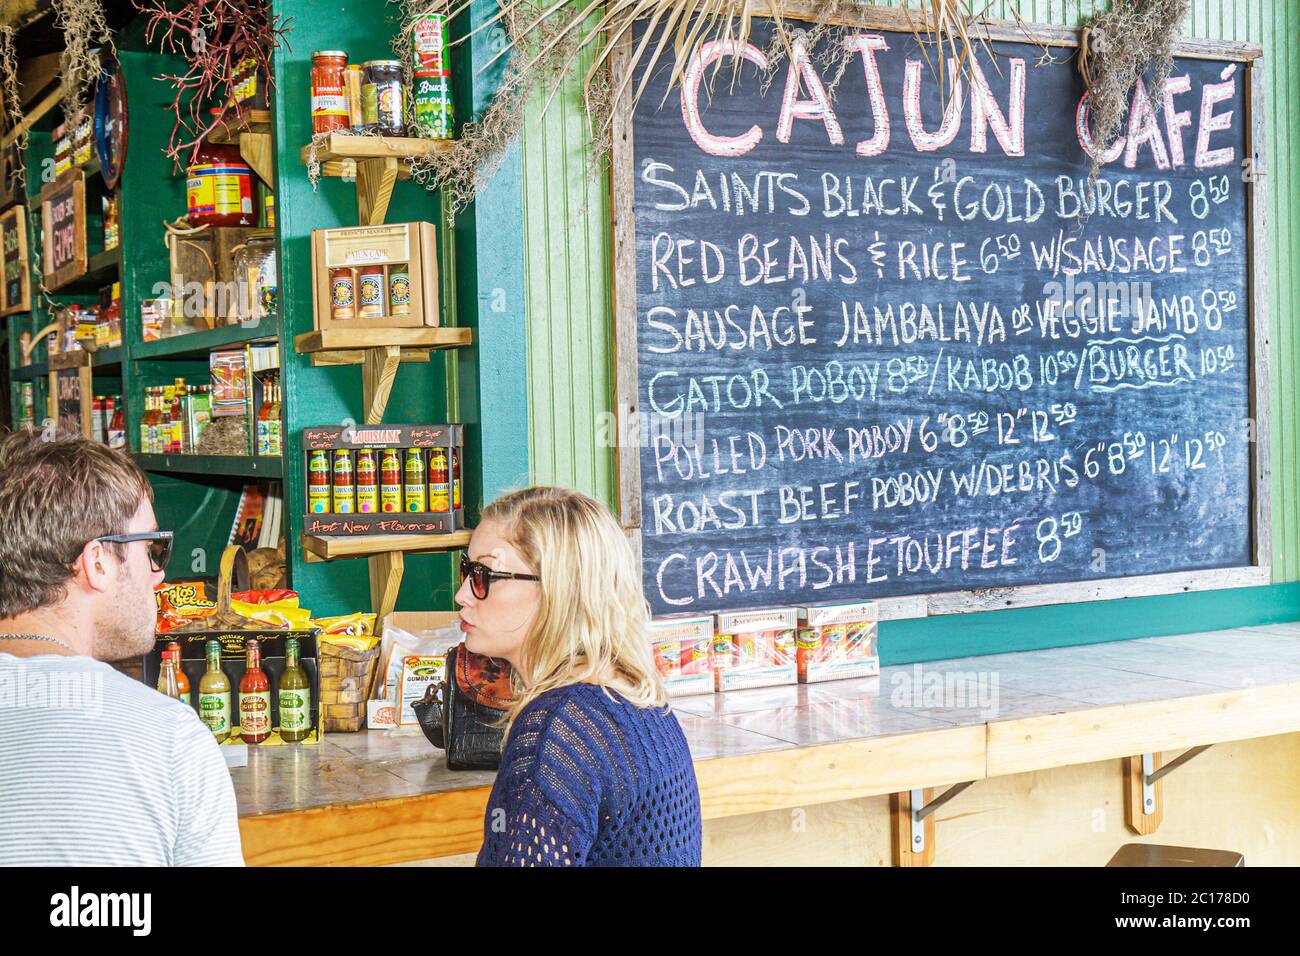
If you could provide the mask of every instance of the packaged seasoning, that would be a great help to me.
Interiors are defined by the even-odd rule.
[[[358,268],[359,302],[359,318],[377,318],[386,314],[385,303],[385,271],[383,265],[371,265]]]
[[[353,132],[363,132],[365,128],[362,105],[364,78],[364,72],[361,66],[357,64],[350,64],[344,70],[344,83],[348,112],[348,125]]]
[[[346,267],[330,269],[331,303],[331,317],[336,320],[347,320],[355,317],[355,286],[352,269]]]
[[[348,128],[349,117],[344,84],[344,73],[348,58],[344,51],[317,51],[312,54],[313,64],[311,74],[311,113],[314,133],[321,133]]]
[[[404,89],[400,62],[395,60],[376,60],[364,63],[364,80],[362,90],[362,103],[363,121],[368,129],[373,129],[382,135],[405,136],[404,113]]]
[[[444,14],[428,14],[416,18],[411,27],[412,61],[412,92],[415,135],[423,138],[446,139],[453,137],[454,117],[448,56],[448,36],[447,19]]]
[[[411,311],[411,290],[409,268],[404,262],[403,264],[391,266],[389,270],[388,282],[389,286],[389,310],[392,315],[408,315]]]
[[[71,136],[68,134],[66,124],[59,124],[54,131],[55,149],[54,153],[55,163],[55,177],[59,176],[70,169],[73,149]]]

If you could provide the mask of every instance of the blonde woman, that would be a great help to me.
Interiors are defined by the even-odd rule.
[[[467,649],[511,663],[515,694],[498,775],[487,808],[479,866],[696,866],[700,861],[701,824],[698,788],[686,739],[670,708],[646,639],[647,612],[637,561],[623,532],[607,509],[584,493],[541,486],[513,492],[485,508],[462,563],[463,582],[456,596]]]

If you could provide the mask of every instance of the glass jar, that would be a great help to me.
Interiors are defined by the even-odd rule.
[[[404,114],[404,91],[401,63],[395,60],[376,60],[364,63],[364,80],[362,92],[363,120],[368,129],[373,129],[382,135],[399,137],[405,135]]]
[[[312,54],[311,89],[311,113],[314,133],[348,129],[349,119],[343,74],[347,63],[347,56],[345,51],[317,51]]]
[[[247,227],[256,225],[256,215],[253,204],[252,175],[250,167],[242,160],[238,145],[219,145],[203,140],[194,159],[187,169],[187,219],[191,225],[207,224],[218,227]]]
[[[247,244],[248,265],[253,306],[253,315],[258,318],[277,318],[279,309],[278,304],[278,268],[276,247],[274,237],[252,237]]]

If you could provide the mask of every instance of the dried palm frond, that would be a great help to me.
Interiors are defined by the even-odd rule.
[[[687,64],[703,45],[714,41],[748,42],[753,19],[760,15],[773,21],[764,90],[779,62],[792,55],[796,41],[809,51],[824,38],[862,28],[872,13],[855,0],[817,0],[811,5],[790,0],[558,0],[500,0],[497,12],[456,40],[453,47],[486,30],[505,37],[483,70],[506,58],[505,75],[495,99],[482,118],[466,125],[453,148],[413,163],[413,177],[431,187],[439,184],[452,196],[452,214],[472,198],[515,133],[522,127],[524,104],[538,90],[545,96],[539,113],[543,115],[582,60],[582,93],[595,152],[602,156],[609,145],[614,103],[626,103],[634,110],[661,62],[670,57],[665,97],[680,83]],[[931,63],[943,92],[946,81],[945,59],[955,65],[955,78],[968,71],[978,44],[993,59],[980,23],[988,9],[983,0],[925,0],[925,8],[908,21],[922,49],[937,46],[939,64]],[[417,16],[438,12],[453,20],[466,12],[474,0],[389,0],[400,4],[404,23]],[[819,64],[830,78],[827,91],[831,96],[853,55],[840,42],[827,42],[821,49]],[[626,43],[629,50],[617,87],[610,81],[613,53]],[[409,62],[409,40],[404,29],[393,46],[403,62]],[[724,68],[718,59],[706,80],[708,90]],[[731,82],[739,76],[740,61],[732,58]],[[638,21],[644,28],[634,43],[628,42]]]

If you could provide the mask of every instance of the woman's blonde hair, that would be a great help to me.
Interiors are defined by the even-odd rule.
[[[507,714],[507,724],[531,701],[552,688],[583,682],[598,683],[639,707],[667,706],[667,694],[648,643],[648,608],[642,591],[640,568],[630,543],[609,510],[590,496],[574,490],[552,487],[533,487],[509,493],[484,508],[481,520],[497,523],[502,535],[540,577],[540,604],[533,626],[524,642],[512,678],[516,696]],[[611,671],[613,678],[599,677]]]

